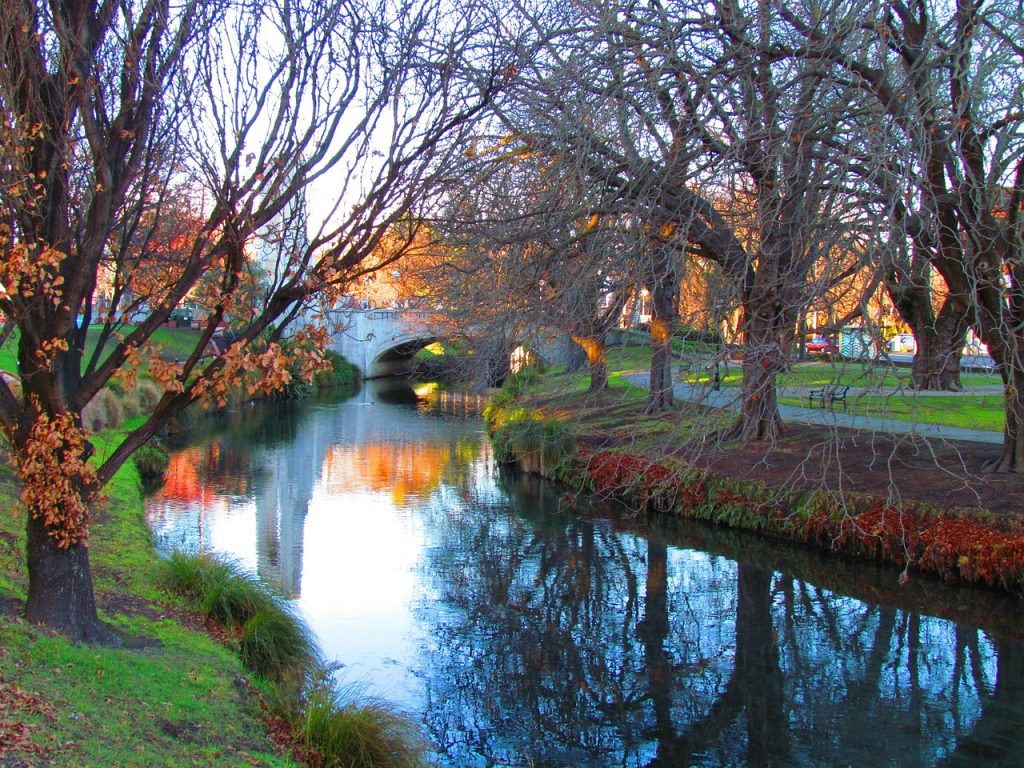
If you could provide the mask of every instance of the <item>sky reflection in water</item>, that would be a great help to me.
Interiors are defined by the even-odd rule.
[[[161,548],[218,551],[242,561],[292,595],[318,635],[328,657],[345,664],[341,675],[421,717],[444,765],[659,765],[1020,765],[1024,744],[1017,725],[1024,714],[1024,670],[1018,601],[926,583],[898,589],[892,573],[830,561],[810,553],[688,525],[643,526],[594,509],[577,515],[560,508],[559,492],[542,482],[495,472],[479,419],[480,398],[437,389],[407,390],[372,387],[345,403],[245,409],[223,430],[174,455],[168,486],[148,504],[150,520]],[[862,602],[844,594],[866,595],[893,603]]]

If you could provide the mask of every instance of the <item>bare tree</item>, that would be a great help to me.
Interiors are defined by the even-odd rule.
[[[649,234],[643,271],[654,300],[650,410],[671,406],[668,342],[675,315],[679,260],[687,252],[718,262],[743,306],[742,328],[746,349],[741,418],[730,434],[745,439],[771,439],[780,429],[774,378],[786,365],[798,318],[804,307],[848,271],[848,265],[832,263],[839,212],[848,208],[846,139],[856,126],[850,115],[858,94],[838,67],[813,49],[789,54],[777,41],[797,37],[789,8],[721,1],[712,6],[650,4],[617,9],[587,5],[575,9],[569,26],[562,11],[523,9],[535,22],[543,54],[514,93],[532,107],[532,121],[519,124],[521,133],[557,161],[572,166]],[[839,16],[823,18],[821,49],[850,46],[855,23]],[[515,125],[516,112],[504,114]]]
[[[242,384],[255,394],[286,386],[296,365],[310,374],[322,365],[326,330],[315,321],[296,334],[292,353],[279,345],[288,323],[306,313],[315,298],[330,305],[393,223],[424,202],[443,181],[445,159],[461,152],[461,132],[508,75],[478,31],[490,25],[484,11],[457,18],[439,2],[365,4],[358,0],[252,3],[85,1],[49,5],[18,0],[0,11],[0,103],[4,116],[2,180],[4,265],[0,305],[7,327],[17,327],[21,397],[0,381],[0,424],[17,460],[28,510],[29,618],[77,639],[104,640],[109,636],[97,620],[87,548],[89,507],[96,494],[133,452],[191,402],[221,402],[230,388]],[[147,355],[149,371],[166,392],[144,423],[125,436],[109,455],[96,456],[81,426],[81,410],[116,375],[133,379]],[[146,241],[136,226],[185,178],[199,223],[174,258],[143,280],[124,246],[124,232]],[[266,272],[270,281],[263,303],[253,305],[245,289],[251,244],[258,233],[300,205],[306,189],[335,201],[319,213],[323,224],[295,241]],[[198,291],[212,312],[185,361],[165,361],[148,346],[153,333],[182,300]],[[104,346],[86,361],[84,341],[93,298],[112,270],[114,284],[131,289],[146,312],[135,319],[113,310],[102,316]],[[210,361],[203,359],[208,343],[223,320],[235,327],[233,346]]]
[[[887,281],[899,308],[920,338],[918,385],[957,388],[959,359],[968,325],[975,325],[995,361],[1006,389],[1004,453],[991,469],[1019,472],[1024,464],[1024,417],[1021,313],[1024,302],[1019,266],[1023,245],[1021,217],[1024,194],[1024,49],[1020,44],[1024,31],[1018,5],[1010,2],[979,4],[964,1],[947,7],[929,2],[870,4],[859,10],[865,35],[861,48],[846,55],[829,51],[850,73],[852,81],[876,98],[878,116],[864,128],[886,137],[873,169],[894,222],[897,245],[907,256],[890,266]],[[937,317],[932,316],[935,300],[929,292],[932,269],[946,282],[947,294]]]

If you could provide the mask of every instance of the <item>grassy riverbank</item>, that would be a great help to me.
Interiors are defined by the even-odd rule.
[[[259,700],[234,653],[211,638],[191,614],[156,589],[158,563],[142,513],[142,499],[137,471],[130,464],[121,470],[110,485],[92,527],[90,547],[101,617],[127,639],[123,648],[77,646],[19,619],[27,583],[24,561],[24,516],[17,508],[16,482],[8,468],[0,472],[0,582],[0,754],[4,765],[101,766],[293,766],[297,764],[274,744],[261,717]]]
[[[571,505],[575,491],[614,497],[636,511],[693,518],[821,547],[837,553],[893,563],[902,581],[916,571],[1019,593],[1024,589],[1024,520],[1017,477],[981,474],[982,457],[995,446],[941,441],[928,444],[917,438],[806,425],[790,425],[782,437],[772,442],[733,443],[716,437],[737,415],[689,403],[665,414],[645,415],[645,389],[631,385],[620,374],[633,358],[611,354],[611,388],[599,393],[587,393],[588,376],[557,371],[517,378],[493,402],[487,417],[498,457],[564,482],[570,489],[564,500]]]
[[[331,663],[324,661],[309,630],[286,601],[248,572],[206,556],[174,556],[168,562],[157,557],[144,518],[140,479],[134,464],[126,465],[108,486],[90,525],[90,551],[100,617],[124,639],[121,647],[91,647],[73,644],[20,619],[28,584],[24,560],[24,518],[17,499],[18,484],[11,468],[0,463],[0,548],[0,766],[344,766],[348,768],[415,768],[424,764],[426,744],[414,723],[388,706],[334,682]],[[91,437],[100,456],[115,443],[116,432]]]

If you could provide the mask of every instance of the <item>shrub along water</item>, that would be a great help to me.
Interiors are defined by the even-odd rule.
[[[302,744],[318,753],[324,765],[351,768],[369,768],[373,766],[391,766],[395,768],[416,768],[425,764],[423,739],[411,721],[393,711],[388,705],[365,698],[356,691],[341,687],[330,677],[313,685],[304,703],[304,708],[297,727]]]
[[[143,490],[150,492],[158,488],[163,484],[169,464],[169,455],[160,443],[155,440],[137,450],[133,457],[143,486]]]

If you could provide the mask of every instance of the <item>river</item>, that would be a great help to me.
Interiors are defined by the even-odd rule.
[[[855,766],[1024,765],[1024,624],[1019,600],[916,578],[900,587],[893,570],[839,561],[814,552],[680,521],[644,522],[615,507],[591,505],[545,482],[496,469],[480,419],[483,397],[437,387],[374,382],[345,402],[276,404],[244,408],[211,424],[173,454],[167,485],[148,501],[148,518],[161,550],[214,551],[246,564],[294,599],[346,684],[397,705],[421,724],[441,766]]]

